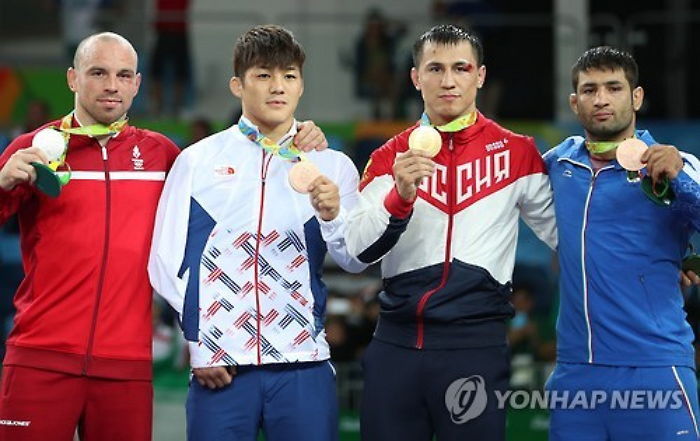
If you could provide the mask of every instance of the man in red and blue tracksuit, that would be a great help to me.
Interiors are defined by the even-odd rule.
[[[440,151],[431,159],[421,152],[409,151],[409,136],[417,127],[410,127],[373,152],[361,181],[360,205],[350,217],[347,233],[348,250],[364,262],[382,261],[383,292],[379,295],[381,310],[378,326],[364,359],[364,389],[361,420],[362,439],[366,441],[414,441],[479,439],[505,440],[505,409],[497,409],[494,392],[508,389],[510,360],[506,341],[507,319],[513,315],[510,284],[515,256],[519,217],[523,218],[541,239],[555,247],[556,236],[551,191],[542,159],[532,139],[509,131],[477,112],[474,99],[486,76],[480,40],[472,33],[455,25],[435,26],[416,41],[412,81],[422,94],[425,105],[424,121],[436,126],[440,134]]]
[[[700,228],[700,162],[693,156],[668,145],[658,145],[648,131],[635,131],[635,113],[642,105],[644,90],[637,86],[638,71],[636,63],[629,54],[609,47],[600,47],[586,51],[573,66],[571,106],[585,129],[585,137],[572,136],[544,155],[554,194],[559,239],[560,285],[561,304],[557,327],[557,366],[546,386],[550,393],[559,395],[557,400],[550,400],[551,416],[550,441],[698,440],[698,405],[692,330],[686,321],[679,281],[679,273],[690,236]],[[639,173],[626,171],[615,158],[618,143],[633,136],[650,146],[641,158],[646,167]],[[586,398],[577,404],[563,398],[582,392]],[[655,181],[656,191],[647,185]],[[592,402],[595,393],[600,401]],[[670,189],[663,192],[666,181]]]

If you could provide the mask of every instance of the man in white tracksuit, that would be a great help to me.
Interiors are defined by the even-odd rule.
[[[188,436],[190,440],[254,441],[261,427],[268,441],[290,440],[323,441],[338,439],[337,408],[334,373],[324,331],[324,320],[327,291],[321,279],[323,260],[327,251],[344,270],[359,272],[367,266],[347,254],[344,235],[344,214],[354,206],[358,197],[358,174],[348,156],[332,150],[303,154],[290,145],[297,128],[293,114],[303,90],[302,71],[304,51],[288,30],[273,25],[254,27],[238,39],[234,51],[234,75],[230,83],[231,92],[242,100],[243,115],[236,124],[189,147],[179,156],[166,182],[157,217],[149,271],[154,288],[180,313],[184,335],[189,340],[194,379],[191,383],[187,404]],[[314,163],[321,175],[297,192],[288,178],[293,167]]]

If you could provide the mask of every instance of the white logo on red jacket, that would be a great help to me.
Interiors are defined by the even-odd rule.
[[[457,212],[497,190],[495,186],[509,180],[511,176],[511,151],[507,149],[498,151],[463,163],[457,166],[455,179],[456,185],[455,203]],[[448,198],[447,167],[442,164],[436,163],[435,173],[429,178],[424,179],[419,188],[422,198],[444,212],[448,212]]]
[[[141,156],[141,153],[139,148],[136,144],[133,148],[132,153],[132,157],[133,169],[136,170],[144,170],[144,160]]]

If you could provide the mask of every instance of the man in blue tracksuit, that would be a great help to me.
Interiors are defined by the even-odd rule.
[[[549,399],[552,412],[550,440],[655,440],[698,440],[698,405],[692,330],[686,322],[679,282],[679,270],[690,236],[700,228],[700,163],[694,156],[678,151],[674,146],[658,145],[649,132],[635,130],[635,113],[642,105],[644,90],[637,85],[637,64],[629,54],[609,47],[588,49],[572,68],[573,93],[570,98],[571,107],[584,127],[586,137],[570,137],[545,155],[554,195],[559,238],[560,281],[561,303],[557,329],[558,343],[557,366],[547,385],[550,394],[557,394],[558,400]],[[646,166],[640,173],[625,171],[616,159],[617,143],[634,136],[650,146],[641,159]],[[561,398],[566,391],[572,393],[584,391],[589,399],[577,403]],[[656,196],[649,186],[643,191],[649,180],[656,183]],[[669,184],[670,192],[662,195],[664,181]]]

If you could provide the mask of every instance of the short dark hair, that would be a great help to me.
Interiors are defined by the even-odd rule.
[[[252,28],[238,38],[234,47],[233,56],[233,65],[234,75],[242,78],[249,68],[256,66],[285,69],[296,64],[301,72],[305,58],[305,54],[302,47],[289,30],[277,25],[260,25]]]
[[[413,58],[414,66],[418,68],[424,47],[427,42],[446,45],[450,44],[455,45],[463,41],[469,42],[473,49],[478,66],[483,65],[484,55],[483,45],[479,37],[472,31],[466,28],[452,24],[442,24],[433,27],[418,38],[414,44],[413,49]]]
[[[571,72],[572,86],[575,93],[577,89],[579,74],[590,70],[608,70],[613,71],[618,69],[622,69],[632,89],[638,87],[638,65],[630,53],[622,50],[607,46],[600,46],[589,49],[582,54],[575,63],[572,68]]]

